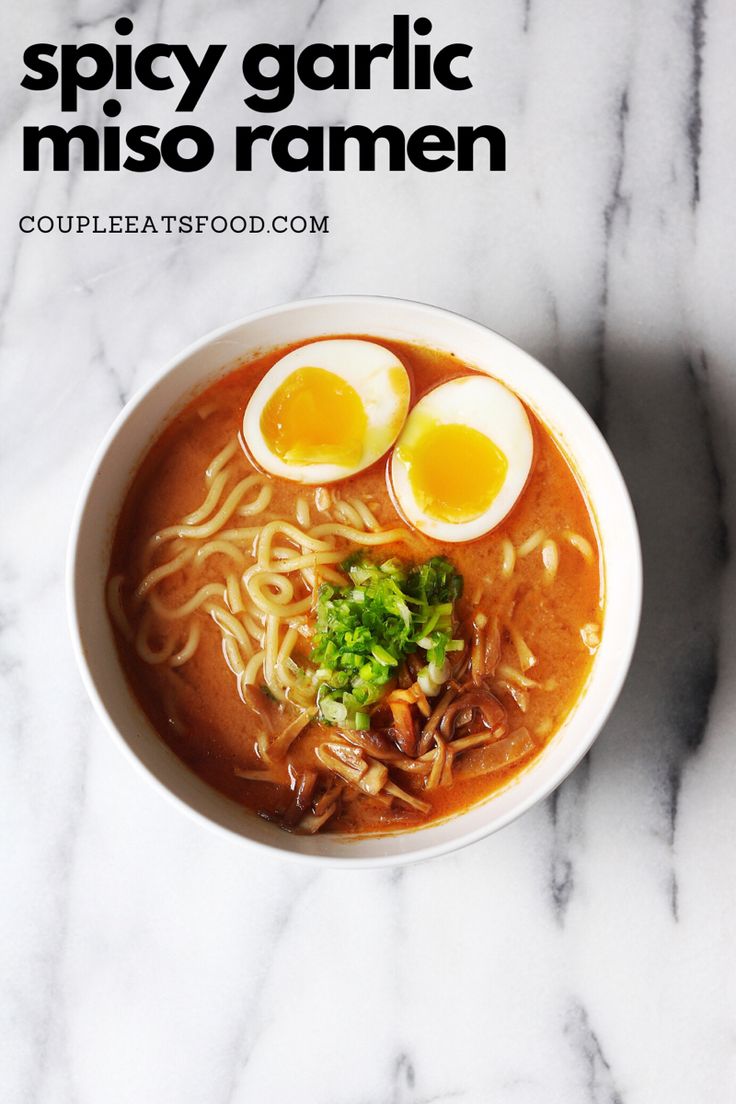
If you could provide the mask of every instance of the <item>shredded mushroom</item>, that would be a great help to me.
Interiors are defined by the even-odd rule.
[[[512,625],[508,625],[508,632],[517,654],[520,667],[524,672],[536,665],[537,661],[536,657],[519,631]]]
[[[467,779],[508,767],[518,762],[534,750],[536,746],[527,729],[522,727],[503,740],[469,751],[462,756],[454,767],[455,776],[461,779]]]
[[[445,739],[452,740],[455,734],[456,727],[465,727],[476,719],[481,720],[485,728],[495,730],[504,725],[506,720],[506,712],[497,698],[487,689],[480,687],[472,687],[461,694],[448,706],[440,722],[440,732]]]
[[[390,779],[386,765],[366,755],[357,747],[339,743],[326,743],[317,747],[315,753],[322,765],[339,776],[342,780],[372,796],[378,796],[382,793],[394,797],[423,813],[428,812],[431,806],[426,802],[405,791]]]

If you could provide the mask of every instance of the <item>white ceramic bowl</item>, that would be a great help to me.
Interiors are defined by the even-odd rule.
[[[621,474],[601,434],[577,400],[547,369],[505,338],[461,316],[426,305],[393,299],[369,297],[333,297],[297,302],[260,312],[209,334],[173,359],[158,377],[125,407],[102,442],[83,490],[71,534],[68,567],[68,586],[71,630],[84,682],[95,706],[114,738],[161,788],[202,821],[273,853],[329,865],[368,866],[406,862],[441,854],[477,840],[509,823],[558,786],[588,750],[615,702],[630,663],[639,623],[641,599],[641,557],[635,517]],[[573,462],[593,506],[603,552],[606,600],[602,639],[586,689],[567,721],[536,761],[502,791],[456,818],[424,829],[385,837],[350,840],[331,835],[295,837],[260,819],[203,783],[159,738],[130,693],[121,670],[104,602],[104,586],[113,527],[133,471],[165,421],[195,393],[254,351],[334,333],[354,333],[409,340],[454,352],[460,359],[510,385],[551,428]]]

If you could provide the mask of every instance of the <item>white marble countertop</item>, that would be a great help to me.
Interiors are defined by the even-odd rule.
[[[90,0],[6,4],[0,151],[4,206],[0,259],[3,526],[0,565],[0,695],[4,757],[0,781],[0,1024],[0,1100],[5,1104],[291,1104],[486,1104],[688,1104],[736,1100],[736,733],[736,582],[729,550],[735,528],[736,336],[733,259],[736,252],[736,13],[730,0],[518,0],[412,4],[412,13],[432,16],[438,37],[474,43],[472,92],[316,92],[299,98],[290,122],[496,123],[507,132],[506,173],[283,174],[265,161],[252,174],[234,174],[226,145],[240,116],[238,53],[253,41],[378,41],[388,33],[393,6],[374,3],[152,0],[126,5]],[[177,350],[209,329],[256,308],[297,297],[340,292],[395,294],[457,309],[509,335],[554,369],[596,416],[624,470],[640,520],[645,560],[645,608],[638,652],[621,701],[589,756],[556,795],[492,838],[454,855],[400,871],[320,872],[263,857],[200,827],[148,786],[114,747],[85,697],[67,638],[63,581],[66,538],[76,496],[97,444],[123,403]],[[20,173],[20,125],[53,119],[54,95],[20,90],[21,50],[31,41],[114,41],[113,18],[129,11],[142,41],[229,42],[233,52],[196,113],[225,153],[201,174]],[[22,235],[21,214],[327,213],[329,235]],[[170,122],[155,93],[127,92],[123,122]],[[99,95],[82,112],[99,118]]]

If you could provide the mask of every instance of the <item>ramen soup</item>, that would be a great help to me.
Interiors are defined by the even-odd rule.
[[[590,510],[572,469],[549,430],[509,389],[446,353],[394,341],[345,336],[277,349],[241,365],[197,396],[162,429],[132,480],[114,538],[106,595],[123,665],[134,695],[163,740],[197,775],[230,798],[290,832],[372,834],[416,828],[461,812],[506,785],[540,755],[581,694],[600,640],[603,603],[600,554]]]

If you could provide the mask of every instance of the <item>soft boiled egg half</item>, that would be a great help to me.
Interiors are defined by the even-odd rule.
[[[439,541],[456,542],[474,540],[497,526],[514,506],[528,479],[534,455],[533,432],[523,405],[506,387],[489,377],[469,376],[446,382],[425,395],[410,412],[391,459],[391,477],[396,502],[408,522],[422,533]]]
[[[269,473],[293,481],[311,484],[332,482],[357,473],[375,462],[393,445],[405,421],[410,401],[410,381],[404,365],[390,350],[374,342],[360,339],[328,339],[305,344],[279,359],[260,381],[246,408],[243,424],[243,437],[256,463]]]

